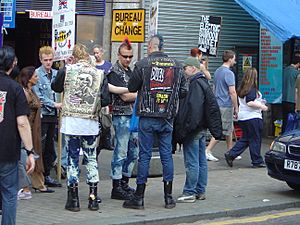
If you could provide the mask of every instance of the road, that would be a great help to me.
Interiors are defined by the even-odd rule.
[[[300,223],[300,212],[299,208],[292,208],[290,209],[278,211],[271,211],[251,216],[236,218],[221,218],[214,220],[200,220],[196,222],[192,223],[186,223],[176,224],[179,225],[234,225],[288,225],[299,225]]]

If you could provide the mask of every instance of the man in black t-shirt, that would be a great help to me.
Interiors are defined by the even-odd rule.
[[[0,189],[2,196],[2,203],[3,207],[2,214],[2,224],[11,225],[17,224],[16,223],[17,191],[18,191],[18,162],[20,158],[21,138],[28,155],[27,164],[26,166],[28,175],[33,172],[35,164],[33,156],[34,155],[30,125],[27,116],[29,112],[28,104],[22,87],[15,81],[8,76],[16,64],[16,60],[14,50],[10,47],[0,48],[0,137],[1,135],[0,144]]]

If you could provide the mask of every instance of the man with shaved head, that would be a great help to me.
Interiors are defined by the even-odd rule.
[[[123,207],[127,208],[140,209],[144,209],[144,193],[148,175],[149,165],[152,154],[152,147],[154,140],[154,136],[157,135],[159,144],[159,149],[163,170],[164,193],[165,207],[169,209],[175,207],[175,201],[172,196],[173,167],[172,150],[172,144],[171,144],[173,128],[173,121],[177,108],[179,97],[183,97],[186,92],[185,80],[181,65],[174,59],[162,52],[163,44],[163,38],[159,35],[152,36],[148,43],[148,56],[135,64],[135,68],[128,84],[128,88],[130,92],[134,92],[138,91],[137,104],[137,113],[140,117],[139,124],[138,139],[139,147],[138,170],[136,184],[137,182],[137,188],[131,199],[124,202]]]

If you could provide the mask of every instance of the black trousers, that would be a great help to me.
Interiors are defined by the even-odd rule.
[[[284,133],[287,123],[288,113],[292,113],[295,112],[295,103],[288,102],[284,102],[283,100],[282,105],[282,118],[283,116],[282,132],[280,133]]]
[[[46,122],[42,121],[41,127],[42,137],[42,148],[43,156],[44,172],[44,176],[48,176],[50,175],[50,171],[53,166],[53,164],[56,159],[56,154],[54,146],[54,141],[55,129],[56,123],[54,122]]]

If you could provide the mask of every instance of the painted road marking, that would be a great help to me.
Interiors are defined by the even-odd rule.
[[[288,212],[277,213],[270,215],[266,215],[262,216],[252,217],[237,219],[222,221],[208,223],[202,224],[205,225],[225,225],[246,223],[255,222],[263,222],[268,220],[275,219],[283,217],[298,215],[300,215],[300,211],[290,211]]]

